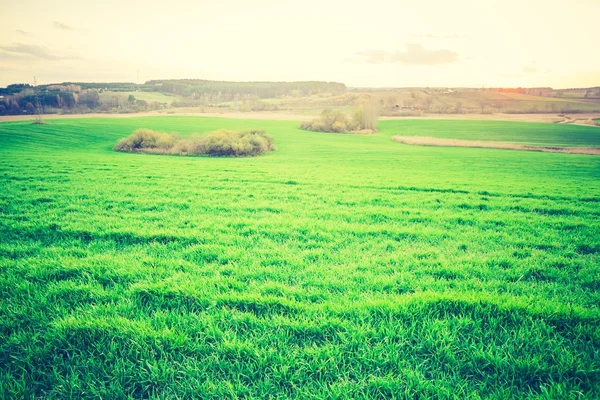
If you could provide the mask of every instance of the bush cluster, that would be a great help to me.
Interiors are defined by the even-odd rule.
[[[175,133],[171,134],[159,132],[147,129],[138,129],[131,135],[118,141],[113,150],[127,152],[162,154],[181,155],[237,156],[255,156],[275,149],[272,137],[261,130],[250,130],[238,131],[220,130],[201,136],[192,136],[184,138]]]
[[[350,116],[339,110],[335,110],[327,109],[323,110],[319,117],[310,121],[303,122],[300,127],[301,129],[321,132],[344,133],[370,133],[375,131],[378,119],[378,115],[374,106],[370,105],[363,105]]]

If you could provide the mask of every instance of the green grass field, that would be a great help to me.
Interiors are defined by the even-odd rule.
[[[390,141],[395,134],[580,146],[600,143],[600,128],[549,124],[453,121],[383,121],[380,132],[367,136],[301,132],[296,122],[187,117],[148,118],[55,120],[41,127],[24,122],[0,123],[0,398],[9,398],[385,398],[599,398],[600,389],[600,157],[486,149],[407,146]],[[277,151],[255,158],[184,157],[117,153],[111,147],[138,127],[185,134],[220,129],[264,129],[275,138]]]

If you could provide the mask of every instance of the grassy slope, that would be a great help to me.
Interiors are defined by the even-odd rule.
[[[0,397],[48,396],[53,397],[222,397],[270,395],[332,397],[469,397],[598,397],[600,373],[600,223],[600,161],[598,157],[496,150],[402,146],[389,140],[403,131],[424,136],[447,131],[466,139],[488,132],[497,140],[514,140],[516,133],[533,143],[597,141],[600,130],[575,132],[571,126],[455,121],[383,121],[382,132],[372,136],[335,135],[298,131],[294,122],[172,117],[156,118],[58,120],[42,127],[21,123],[0,124]],[[122,154],[110,151],[115,141],[139,127],[178,132],[263,128],[275,137],[278,151],[258,158],[220,159]]]
[[[487,107],[495,111],[494,104],[498,103],[502,105],[501,111],[505,112],[510,110],[523,112],[531,110],[535,107],[540,111],[552,112],[550,106],[551,104],[555,104],[556,110],[555,112],[559,112],[566,107],[570,110],[578,110],[586,112],[592,112],[600,110],[600,102],[595,100],[573,99],[551,97],[537,96],[515,93],[475,92],[460,92],[447,95],[441,95],[440,99],[448,101],[459,100],[463,100],[463,107],[471,107],[477,109],[481,101],[487,102]]]
[[[500,112],[529,112],[536,107],[538,112],[557,113],[569,110],[578,110],[584,112],[597,112],[600,108],[600,99],[587,99],[565,98],[536,96],[514,93],[484,92],[460,92],[427,94],[424,90],[408,90],[377,92],[369,93],[377,100],[382,99],[386,102],[389,97],[396,98],[398,104],[403,105],[404,101],[412,98],[411,94],[416,93],[419,99],[432,98],[434,108],[443,103],[453,106],[459,102],[462,108],[467,110],[471,113],[479,113],[481,102],[485,104],[488,111],[497,112],[496,104],[501,105]],[[552,112],[552,104],[556,106]]]

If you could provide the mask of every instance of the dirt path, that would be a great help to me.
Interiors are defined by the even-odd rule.
[[[588,114],[574,114],[568,115],[546,114],[431,114],[420,117],[381,117],[380,120],[415,119],[452,120],[473,120],[482,121],[486,120],[495,121],[537,122],[554,123],[561,123],[581,125],[597,126],[594,120],[600,118],[600,113],[592,113]]]
[[[43,116],[45,120],[60,119],[97,118],[128,118],[158,116],[199,116],[244,119],[287,120],[298,121],[311,120],[313,116],[295,114],[288,112],[200,112],[196,109],[190,108],[173,109],[138,113],[116,114],[97,113],[83,114],[52,114]],[[476,120],[535,122],[560,123],[580,125],[597,126],[594,120],[600,118],[600,112],[590,114],[575,114],[562,116],[555,114],[430,114],[422,116],[400,117],[381,117],[380,120],[401,120],[416,119],[439,120]],[[0,122],[34,120],[35,116],[27,115],[17,116],[0,116]]]
[[[575,115],[571,116],[567,115],[564,116],[562,121],[556,123],[563,124],[589,125],[594,126],[600,126],[600,124],[595,121],[599,119],[599,115],[591,114],[593,115],[585,115],[581,116],[579,115]]]
[[[600,155],[600,148],[596,147],[567,147],[545,146],[536,146],[524,145],[513,143],[470,140],[450,139],[446,139],[430,137],[408,136],[394,136],[391,140],[401,143],[411,145],[449,147],[487,148],[510,150],[516,150],[559,153],[595,155]]]
[[[43,115],[43,120],[62,119],[99,118],[125,118],[146,117],[163,116],[167,117],[172,116],[192,116],[215,117],[242,119],[286,120],[294,120],[299,121],[312,119],[312,116],[300,115],[288,113],[268,112],[250,112],[246,113],[240,112],[225,112],[221,113],[213,112],[208,112],[204,113],[200,112],[171,112],[171,110],[160,110],[158,111],[119,114],[117,113],[100,113],[78,114],[55,114]],[[18,115],[16,116],[0,116],[0,122],[35,120],[35,116],[29,115]]]

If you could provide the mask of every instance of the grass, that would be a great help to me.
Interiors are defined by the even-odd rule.
[[[600,159],[588,156],[484,149],[401,146],[390,140],[397,134],[484,139],[528,143],[596,145],[600,131],[593,127],[465,121],[382,121],[379,132],[371,136],[341,135],[300,131],[296,122],[182,117],[58,120],[40,127],[24,122],[0,123],[0,398],[256,398],[279,397],[316,398],[598,398],[600,373]],[[279,150],[256,158],[199,158],[119,153],[111,151],[116,140],[139,128],[185,133],[263,128],[275,138]]]

